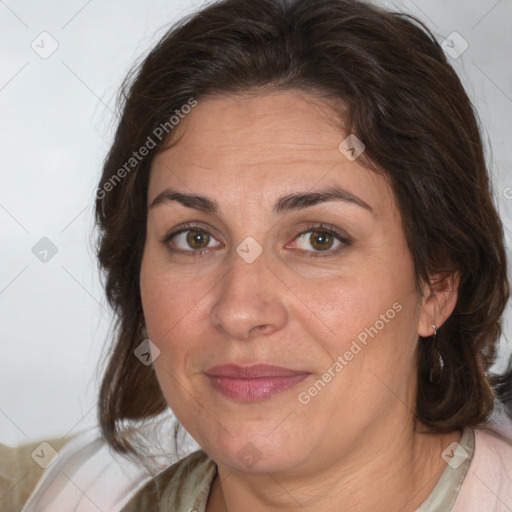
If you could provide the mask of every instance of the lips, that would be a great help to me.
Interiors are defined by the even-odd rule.
[[[275,394],[286,390],[294,386],[309,376],[309,372],[294,370],[288,368],[272,365],[262,364],[258,364],[251,366],[241,366],[233,364],[227,364],[212,367],[205,371],[205,375],[208,377],[211,384],[215,390],[230,398],[245,401],[257,401],[269,398]]]
[[[291,377],[295,375],[307,373],[307,372],[285,368],[281,366],[277,366],[270,364],[257,364],[250,366],[239,366],[236,364],[222,364],[224,365],[214,366],[205,371],[206,375],[213,377],[229,377],[235,379],[249,379],[263,377]]]

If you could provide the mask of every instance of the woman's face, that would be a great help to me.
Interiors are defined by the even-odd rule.
[[[383,177],[362,167],[355,153],[338,148],[348,135],[335,126],[335,118],[323,102],[297,90],[251,97],[227,96],[201,100],[174,130],[183,136],[176,145],[154,158],[148,193],[147,235],[141,271],[141,294],[148,336],[161,352],[153,362],[163,393],[179,421],[215,461],[243,471],[297,471],[322,467],[343,456],[348,460],[360,446],[387,429],[396,435],[412,426],[415,398],[417,337],[431,335],[431,322],[421,297],[415,292],[413,266],[392,192]],[[225,363],[243,366],[262,364],[287,368],[297,373],[265,371],[251,379],[210,370]],[[183,231],[164,242],[169,233]]]

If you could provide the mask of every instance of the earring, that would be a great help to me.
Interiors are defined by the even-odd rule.
[[[147,340],[148,336],[147,330],[145,325],[143,325],[140,331],[142,336],[143,336],[145,340],[146,338]]]
[[[436,327],[433,323],[432,326],[434,331],[432,337],[433,335],[433,341],[436,342],[437,340],[437,329]],[[444,367],[444,361],[440,353],[439,354],[439,360],[440,370],[442,371]],[[433,369],[431,369],[430,372],[430,382],[432,383],[434,382],[433,375]],[[440,376],[439,379],[435,382],[440,382]]]

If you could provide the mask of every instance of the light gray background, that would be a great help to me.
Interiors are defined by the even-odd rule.
[[[91,243],[94,191],[116,122],[112,113],[117,88],[136,58],[144,54],[174,20],[204,4],[200,1],[182,0],[106,0],[41,1],[29,0],[0,0],[0,162],[0,229],[1,236],[0,289],[0,442],[13,445],[26,441],[60,436],[92,426],[96,421],[97,369],[112,318],[104,299]],[[416,15],[426,22],[441,41],[456,30],[470,46],[460,57],[452,60],[480,114],[488,146],[497,202],[507,229],[507,247],[512,221],[512,182],[512,95],[511,36],[512,2],[508,0],[408,0],[404,2],[378,2]],[[44,264],[32,252],[33,246],[45,236],[57,247],[57,253]],[[510,334],[508,309],[505,318],[505,335]],[[41,58],[53,45],[59,48],[47,58]],[[503,353],[511,351],[503,337]]]

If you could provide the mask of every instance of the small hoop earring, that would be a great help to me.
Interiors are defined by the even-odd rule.
[[[433,331],[434,329],[433,338],[434,342],[437,341],[437,330],[436,326],[432,323]],[[444,367],[444,361],[440,353],[439,355],[439,360],[440,370],[442,371]],[[433,374],[433,369],[431,369],[430,372],[430,377],[429,379],[431,383],[434,383]],[[437,381],[434,382],[439,384],[440,380],[440,376]]]

